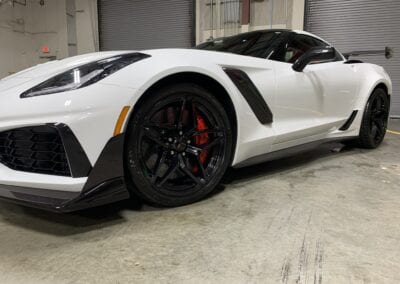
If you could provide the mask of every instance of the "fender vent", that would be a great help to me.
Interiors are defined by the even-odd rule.
[[[25,127],[7,131],[0,133],[0,162],[6,166],[14,170],[36,173],[64,176],[71,176],[71,174],[66,155],[62,140],[56,128],[45,125],[43,126]]]
[[[262,124],[268,124],[273,122],[273,115],[271,111],[266,102],[260,93],[257,88],[251,80],[246,73],[241,70],[228,68],[224,68],[225,72],[233,82],[247,102],[257,118]]]
[[[340,131],[344,131],[348,129],[349,129],[349,128],[353,122],[358,112],[358,110],[354,110],[348,119],[345,123],[344,125],[339,128]]]

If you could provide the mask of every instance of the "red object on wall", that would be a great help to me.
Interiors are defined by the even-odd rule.
[[[42,54],[43,53],[49,53],[50,51],[49,46],[45,45],[41,47]]]
[[[243,0],[242,3],[242,15],[241,24],[244,25],[248,25],[250,22],[250,0]]]

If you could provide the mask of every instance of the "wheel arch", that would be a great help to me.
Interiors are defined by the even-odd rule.
[[[369,99],[373,92],[378,88],[384,89],[390,101],[390,92],[391,88],[390,81],[385,80],[381,78],[374,81],[372,79],[371,81],[365,80],[363,85],[359,94],[358,100],[354,107],[355,110],[359,110],[360,115],[357,115],[355,120],[353,121],[352,126],[347,132],[350,135],[354,134],[358,136],[359,132],[366,107]]]
[[[359,91],[359,95],[357,101],[355,105],[355,109],[364,110],[368,100],[372,93],[378,88],[384,89],[389,98],[389,100],[392,91],[392,87],[391,83],[390,78],[387,78],[381,74],[372,69],[372,73],[370,69],[364,69],[362,75],[361,83]]]
[[[390,88],[387,83],[381,80],[380,80],[372,84],[372,85],[369,89],[369,90],[362,103],[362,109],[364,110],[365,107],[370,97],[376,89],[380,88],[384,90],[390,101]]]
[[[388,85],[383,82],[378,82],[380,83],[377,83],[370,93],[367,100],[368,101],[372,94],[378,89],[382,89],[386,94],[389,104],[389,112],[390,110],[391,96]]]
[[[389,89],[387,85],[383,82],[381,82],[379,83],[375,86],[370,94],[371,95],[376,89],[380,88],[384,90],[386,94],[390,97]]]
[[[181,72],[170,74],[158,80],[145,90],[135,104],[126,119],[124,130],[125,132],[129,127],[130,122],[146,99],[155,92],[165,87],[180,83],[193,83],[207,90],[221,103],[227,114],[231,124],[233,135],[233,143],[231,161],[230,163],[232,163],[236,149],[236,145],[238,137],[238,122],[236,110],[233,102],[227,90],[215,79],[207,75],[200,73],[188,71],[190,72]]]

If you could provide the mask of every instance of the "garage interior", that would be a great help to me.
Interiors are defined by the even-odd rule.
[[[178,0],[166,1],[114,0],[0,0],[0,79],[37,64],[95,51],[142,49],[171,47],[188,48],[211,39],[260,29],[281,28],[305,30],[321,36],[344,53],[354,51],[377,51],[375,55],[362,55],[354,58],[384,66],[394,83],[388,131],[382,146],[374,150],[357,149],[338,143],[325,144],[313,150],[257,165],[230,171],[216,193],[201,202],[177,208],[156,208],[137,201],[125,201],[69,214],[57,214],[7,203],[0,201],[0,283],[329,283],[400,283],[400,226],[398,220],[400,215],[400,58],[397,53],[400,49],[400,2],[391,0]],[[394,58],[386,59],[384,55],[385,47],[393,48]]]

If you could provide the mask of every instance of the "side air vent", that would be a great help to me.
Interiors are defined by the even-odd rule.
[[[257,88],[246,73],[241,70],[228,68],[224,68],[225,73],[226,73],[238,89],[247,102],[257,118],[262,124],[268,124],[273,122],[273,115],[269,107]]]
[[[348,130],[351,125],[353,122],[358,112],[357,110],[354,110],[351,114],[350,116],[345,123],[345,124],[340,127],[339,130],[342,131]]]

